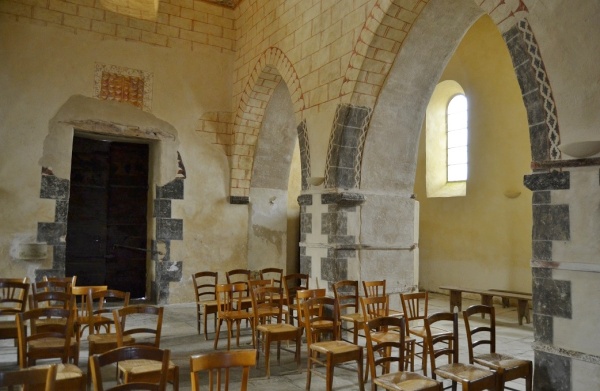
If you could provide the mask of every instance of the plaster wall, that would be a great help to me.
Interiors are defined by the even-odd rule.
[[[246,206],[228,205],[229,164],[222,148],[205,143],[195,130],[196,122],[204,112],[231,111],[231,90],[232,54],[210,48],[198,48],[194,51],[161,48],[135,42],[100,40],[88,35],[78,36],[58,28],[2,20],[0,24],[0,68],[2,68],[0,106],[2,141],[0,148],[1,198],[4,223],[0,229],[0,254],[9,261],[3,275],[33,277],[33,269],[52,267],[52,251],[48,251],[46,259],[36,262],[16,260],[10,256],[14,241],[29,241],[35,238],[38,222],[54,222],[55,200],[40,198],[41,165],[45,163],[42,157],[47,156],[57,177],[69,179],[72,128],[60,134],[56,143],[45,144],[53,118],[69,98],[76,95],[91,97],[94,90],[94,68],[96,62],[149,72],[153,75],[151,113],[173,129],[176,136],[175,144],[185,166],[187,175],[183,199],[173,201],[171,216],[183,220],[183,239],[171,241],[170,258],[173,262],[182,261],[182,281],[171,285],[169,302],[193,302],[190,273],[205,269],[224,270],[246,265],[248,211]],[[152,169],[154,178],[150,188],[164,185],[176,177],[177,164],[174,148],[159,144],[150,152],[154,159],[167,155],[175,159]],[[124,125],[135,125],[135,117],[128,118],[112,117],[115,123],[133,121]],[[90,113],[102,117],[107,113]]]
[[[425,126],[422,131],[416,177],[415,192],[421,204],[420,277],[420,289],[438,291],[439,285],[452,285],[479,288],[492,288],[531,292],[531,244],[528,238],[531,231],[531,192],[522,185],[523,175],[529,171],[530,156],[529,152],[527,119],[519,88],[504,41],[496,27],[488,17],[482,17],[468,32],[450,60],[440,80],[454,80],[463,87],[469,106],[469,175],[465,197],[426,198],[425,181],[427,168],[426,163]],[[504,194],[521,193],[515,198],[509,198]]]

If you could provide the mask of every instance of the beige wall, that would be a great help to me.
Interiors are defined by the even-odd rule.
[[[453,285],[477,288],[494,288],[531,292],[531,243],[528,237],[531,231],[531,192],[522,185],[522,178],[529,170],[530,155],[528,143],[529,137],[525,110],[519,88],[505,44],[496,27],[486,15],[475,23],[466,35],[448,64],[440,80],[455,80],[462,86],[469,101],[469,175],[466,197],[427,198],[425,187],[425,127],[422,131],[414,192],[420,204],[420,289],[438,291],[439,285]],[[505,192],[521,192],[517,198],[507,198]]]

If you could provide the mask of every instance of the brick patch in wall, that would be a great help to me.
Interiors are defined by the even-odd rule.
[[[534,382],[536,390],[569,391],[572,390],[572,363],[570,358],[542,351],[536,350],[534,357]]]
[[[524,185],[530,190],[536,192],[546,190],[566,190],[570,189],[570,171],[553,171],[548,173],[537,173],[524,176]]]
[[[533,240],[570,240],[570,228],[569,205],[532,205],[533,215],[533,232],[532,234]]]
[[[572,319],[572,302],[571,285],[570,281],[556,280],[549,278],[533,278],[533,290],[534,294],[533,307],[533,312],[537,314],[542,315],[557,317],[568,319]]]
[[[310,147],[308,137],[308,133],[306,123],[306,119],[304,119],[297,127],[301,166],[301,172],[302,190],[306,190],[309,188],[308,179],[311,175],[310,154]]]
[[[229,200],[230,202],[230,204],[237,204],[242,205],[249,204],[249,197],[247,196],[230,196]]]
[[[156,198],[161,199],[177,199],[179,200],[184,199],[184,181],[181,179],[176,179],[163,186],[156,186]]]
[[[59,178],[53,175],[42,175],[41,179],[40,198],[47,199],[64,200],[68,200],[70,188],[69,184],[69,180]]]
[[[321,277],[322,279],[331,283],[338,281],[345,280],[348,278],[348,263],[347,259],[339,258],[328,257],[326,258],[321,258]]]
[[[66,235],[67,229],[66,223],[60,222],[38,222],[37,235],[37,242],[44,242],[50,245],[58,245],[64,243]]]
[[[155,199],[154,202],[154,217],[159,218],[171,218],[171,205],[172,201],[169,199]]]
[[[98,99],[105,100],[110,100],[128,103],[146,111],[151,111],[153,75],[151,72],[146,72],[141,70],[131,69],[119,66],[95,63],[94,86],[94,91],[93,96]]]
[[[549,344],[553,344],[553,317],[546,315],[534,313],[533,316],[533,324],[535,341],[539,343]]]

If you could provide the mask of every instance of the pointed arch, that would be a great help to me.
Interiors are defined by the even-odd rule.
[[[266,107],[276,87],[280,81],[284,81],[288,88],[296,116],[296,122],[300,123],[305,105],[305,101],[298,75],[291,61],[279,48],[270,47],[259,57],[250,75],[247,83],[241,96],[234,120],[234,134],[231,161],[231,169],[230,202],[235,203],[246,203],[248,199],[256,144]]]

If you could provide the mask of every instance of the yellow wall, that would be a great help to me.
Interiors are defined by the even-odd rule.
[[[449,62],[440,80],[455,80],[463,87],[469,102],[469,175],[466,197],[426,198],[424,127],[422,131],[415,185],[415,193],[420,204],[420,288],[435,291],[442,285],[455,285],[478,288],[496,288],[531,292],[531,193],[522,185],[523,175],[530,172],[529,138],[526,114],[520,91],[505,43],[493,22],[486,15],[473,25]],[[517,198],[507,198],[505,192],[522,192]]]

